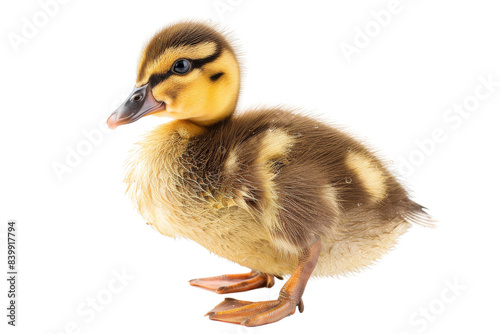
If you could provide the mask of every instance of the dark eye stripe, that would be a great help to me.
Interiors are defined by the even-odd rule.
[[[200,59],[188,59],[191,63],[191,70],[195,69],[196,68],[200,68],[206,64],[214,61],[220,56],[221,52],[221,51],[218,47],[216,51],[213,55]],[[170,70],[168,71],[163,73],[155,74],[151,75],[149,82],[152,90],[156,85],[167,79],[172,75],[176,74]]]
[[[156,85],[157,85],[168,78],[169,77],[173,74],[173,72],[169,70],[169,71],[164,73],[158,74],[154,74],[150,76],[149,82],[152,90]]]
[[[214,61],[219,57],[221,53],[220,49],[217,49],[215,53],[212,55],[208,57],[201,59],[195,59],[191,61],[193,69],[195,68],[199,68],[206,64]]]

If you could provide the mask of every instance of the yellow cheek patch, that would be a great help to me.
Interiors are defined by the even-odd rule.
[[[200,78],[188,86],[185,91],[185,105],[190,107],[193,112],[191,115],[193,121],[200,123],[198,124],[208,125],[223,119],[231,114],[235,108],[239,92],[239,80],[240,80],[238,63],[234,55],[227,50],[223,50],[217,59],[203,66],[200,70]],[[212,74],[223,73],[219,80],[213,82],[210,78]],[[198,98],[203,95],[203,99]]]
[[[194,59],[201,59],[209,57],[216,53],[217,47],[215,42],[208,42],[204,43],[201,43],[194,45],[175,47],[166,49],[163,54],[152,62],[145,64],[146,55],[144,50],[139,62],[138,71],[139,74],[136,81],[136,85],[139,87],[146,84],[152,74],[157,73],[164,73],[171,69],[172,65],[176,60],[181,58]],[[145,70],[140,70],[144,68],[145,66]]]
[[[380,200],[386,197],[386,177],[383,171],[377,167],[376,163],[369,158],[359,153],[349,152],[346,158],[346,163],[349,169],[350,169],[358,176],[367,192],[376,200]]]

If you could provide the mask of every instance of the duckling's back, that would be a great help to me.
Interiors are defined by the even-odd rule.
[[[127,178],[131,195],[142,214],[165,235],[189,237],[218,255],[258,271],[279,275],[290,274],[297,266],[299,253],[318,236],[322,238],[322,249],[314,275],[334,275],[357,270],[379,258],[394,245],[397,239],[410,226],[410,222],[428,223],[430,219],[421,206],[409,199],[408,194],[386,167],[370,150],[346,133],[310,117],[277,109],[249,111],[232,117],[206,128],[194,131],[185,123],[179,122],[160,127],[141,143],[129,166]]]

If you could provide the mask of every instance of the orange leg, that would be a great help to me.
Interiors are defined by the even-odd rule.
[[[190,280],[189,283],[193,286],[201,287],[215,292],[219,294],[247,291],[263,287],[271,288],[274,284],[274,277],[268,274],[251,271],[250,273],[242,274],[236,274],[224,275],[213,277],[203,278]]]
[[[278,321],[285,317],[294,313],[297,306],[299,307],[299,311],[302,312],[304,308],[302,297],[306,284],[316,265],[321,247],[320,239],[313,244],[313,246],[302,255],[299,260],[299,264],[297,268],[281,290],[277,300],[260,302],[256,302],[242,301],[230,298],[227,298],[213,309],[207,313],[210,319],[220,321],[240,324],[246,326],[258,326]]]

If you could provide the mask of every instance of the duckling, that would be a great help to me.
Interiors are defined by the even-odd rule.
[[[282,288],[276,300],[255,302],[227,298],[207,313],[210,319],[249,326],[256,326],[271,323],[304,309],[302,298],[309,276],[334,276],[357,271],[371,264],[394,246],[398,238],[414,223],[429,225],[431,220],[424,207],[413,201],[385,163],[363,144],[342,130],[303,113],[281,108],[264,108],[235,113],[240,87],[240,68],[236,53],[224,35],[211,26],[198,22],[181,22],[167,27],[157,33],[145,47],[140,58],[135,87],[128,99],[108,118],[107,124],[111,128],[130,123],[151,114],[169,117],[173,120],[156,128],[137,144],[126,165],[127,192],[140,213],[149,224],[165,236],[189,238],[213,253],[250,269],[250,273],[225,275],[191,280],[190,284],[222,294],[273,286],[275,277],[290,276]]]

